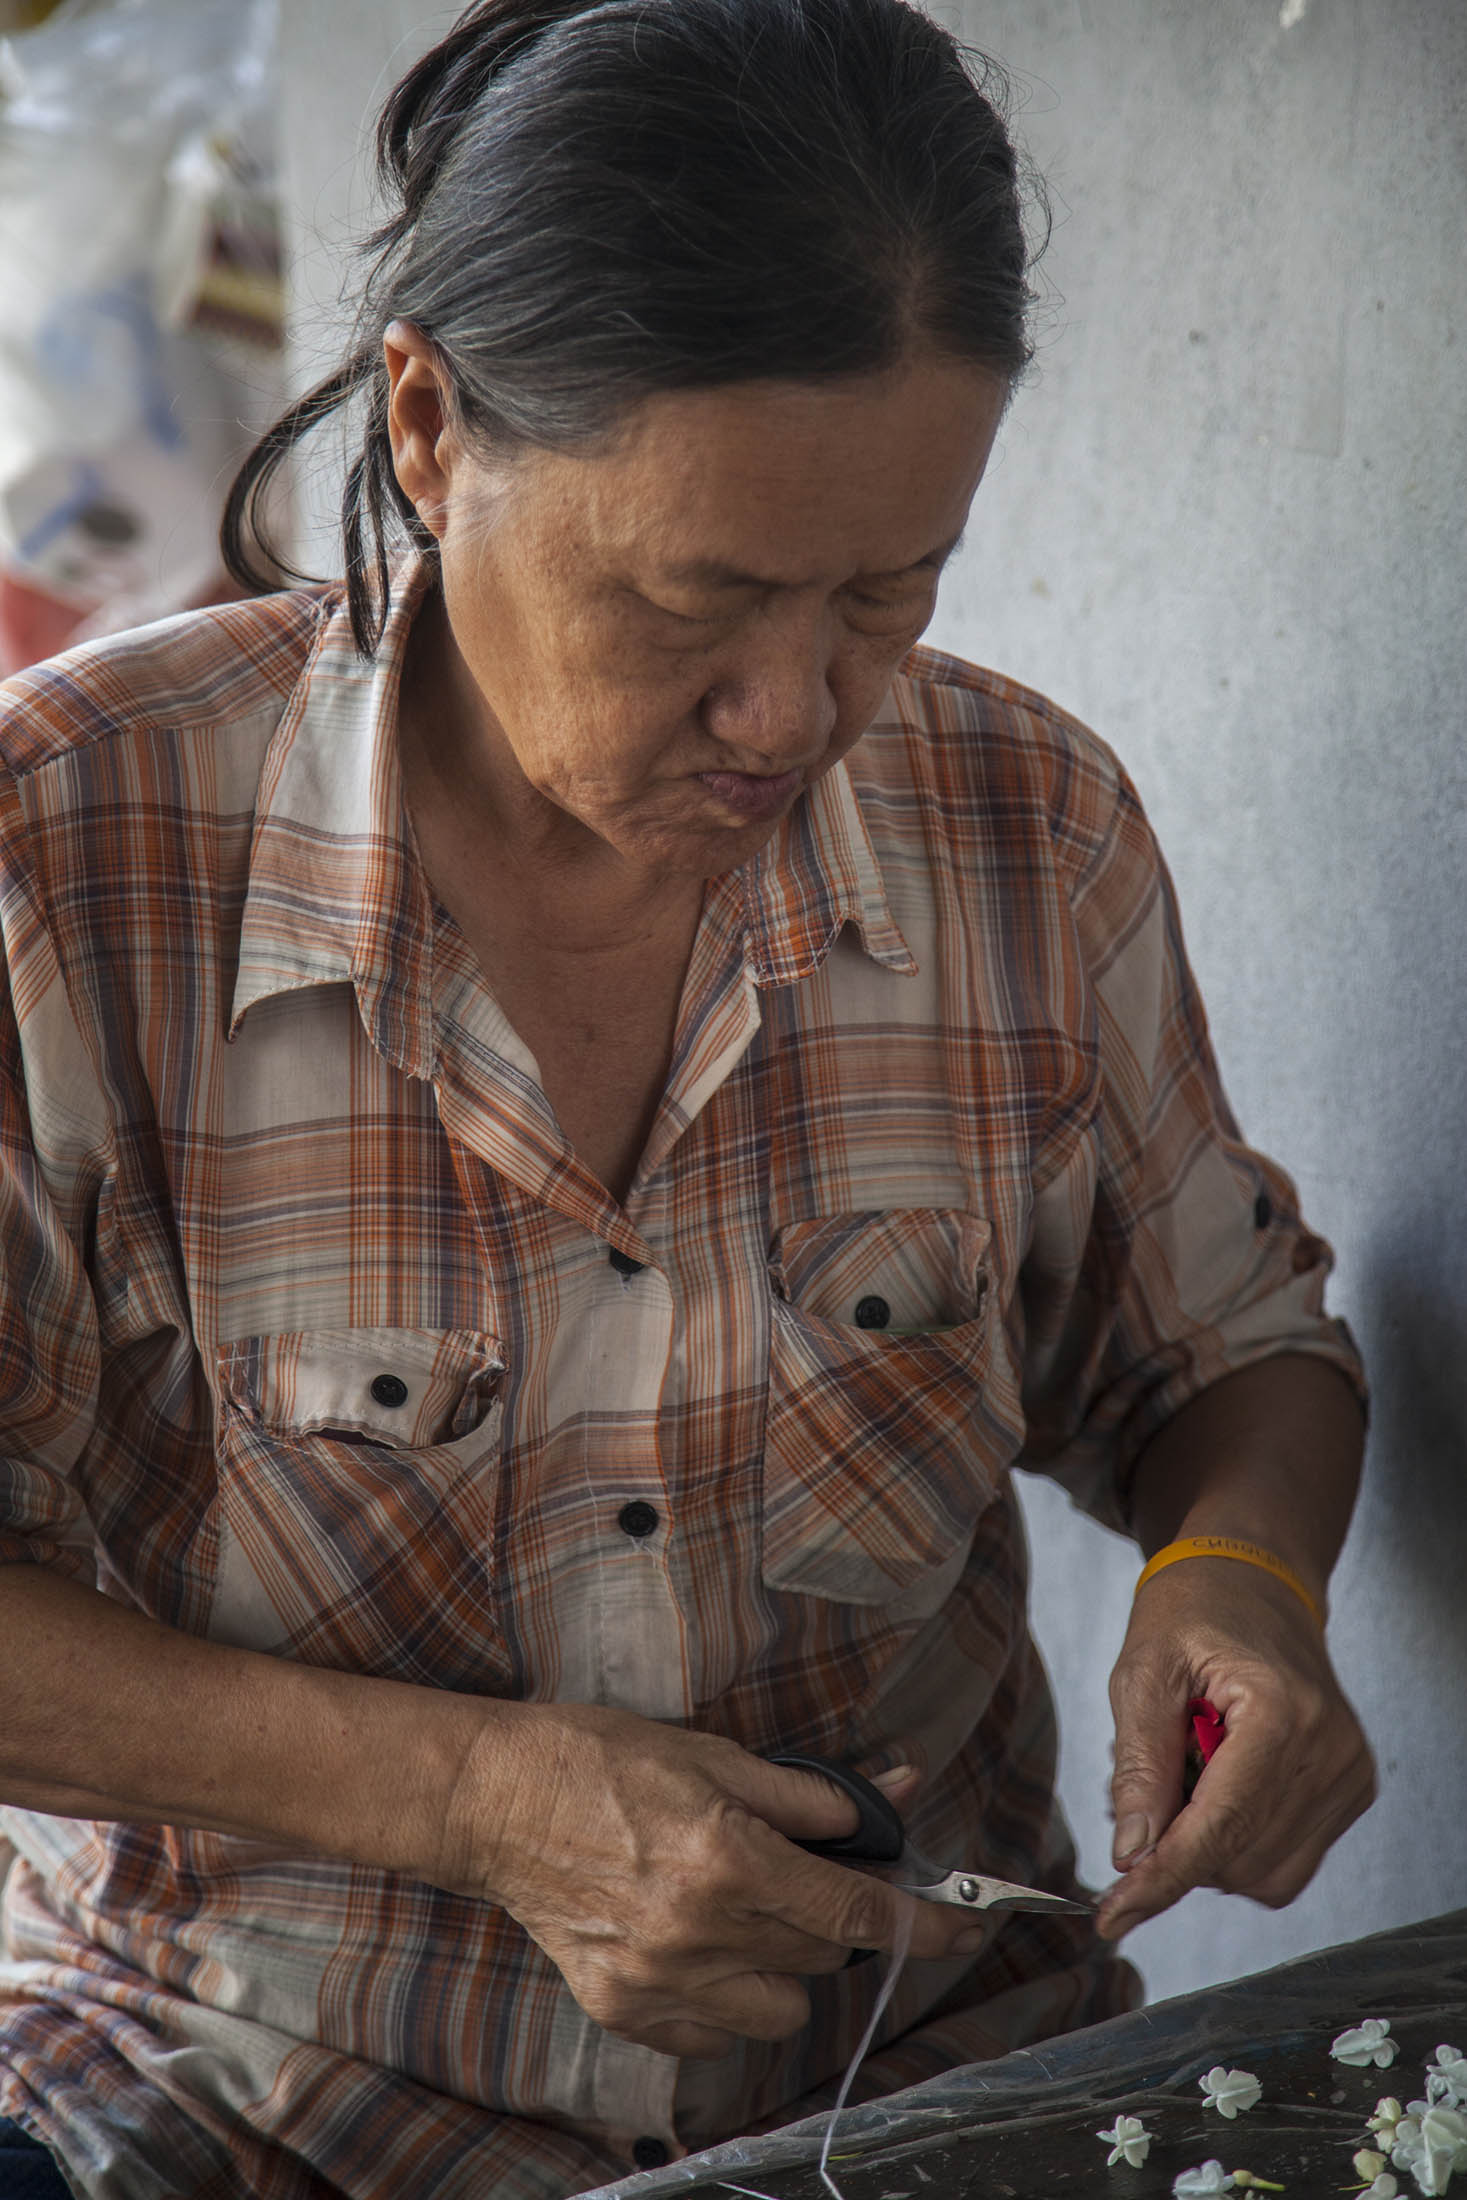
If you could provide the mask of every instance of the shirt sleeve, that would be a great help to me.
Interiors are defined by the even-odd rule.
[[[92,1533],[79,1487],[78,1468],[95,1425],[99,1378],[99,1344],[95,1305],[82,1255],[88,1206],[93,1206],[105,1173],[96,1151],[96,1077],[70,1010],[53,947],[39,916],[24,864],[25,828],[11,781],[0,787],[0,1260],[0,1563],[35,1562],[88,1582],[95,1580]]]
[[[1295,1186],[1281,1168],[1243,1142],[1221,1084],[1200,996],[1186,956],[1172,881],[1133,787],[1117,766],[1117,799],[1109,825],[1071,892],[1075,947],[1095,1064],[1094,1107],[1085,1130],[1037,1184],[1031,1240],[1020,1277],[1027,1439],[1020,1461],[1060,1481],[1080,1508],[1124,1532],[1132,1474],[1149,1438],[1199,1391],[1230,1373],[1280,1353],[1313,1355],[1338,1368],[1366,1403],[1363,1368],[1347,1327],[1323,1311],[1332,1252],[1301,1219]]]

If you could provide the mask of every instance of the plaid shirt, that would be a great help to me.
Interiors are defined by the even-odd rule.
[[[466,942],[425,885],[405,819],[393,731],[401,652],[424,576],[407,569],[377,663],[356,659],[337,596],[311,591],[196,614],[82,650],[11,682],[0,708],[4,1275],[0,1298],[0,1556],[59,1568],[177,1628],[281,1656],[447,1690],[600,1703],[877,1768],[914,1756],[929,1774],[911,1831],[932,1857],[1066,1887],[1073,1857],[1053,1799],[1052,1710],[1024,1622],[1024,1552],[1007,1470],[1039,1466],[1104,1521],[1123,1524],[1127,1474],[1150,1434],[1206,1383],[1269,1353],[1308,1351],[1358,1375],[1347,1334],[1321,1314],[1328,1250],[1302,1229],[1289,1180],[1239,1141],[1215,1072],[1166,874],[1133,791],[1106,747],[1036,694],[918,648],[858,748],[807,795],[758,860],[709,885],[659,1116],[624,1211],[576,1161]],[[639,2137],[676,2152],[806,2109],[849,2056],[878,1984],[872,1964],[813,1982],[813,2022],[799,2038],[689,2067],[601,2032],[505,1913],[405,1878],[217,1834],[11,1813],[10,1961],[0,1968],[0,2112],[24,2117],[87,2194],[546,2200],[624,2173]],[[910,1967],[889,2013],[884,2083],[1017,2045],[1123,2006],[1131,1976],[1075,1921],[1011,1918],[976,1961]]]

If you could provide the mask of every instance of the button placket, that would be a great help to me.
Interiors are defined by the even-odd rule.
[[[651,1260],[630,1280],[622,1275],[603,1236],[568,1269],[561,1321],[568,1373],[584,1389],[585,1407],[564,1442],[563,1463],[581,1482],[573,1544],[561,1581],[552,1583],[549,1609],[540,1619],[556,1636],[560,1690],[565,1697],[614,1704],[654,1718],[684,1719],[690,1711],[688,1668],[677,1582],[681,1559],[673,1529],[673,1499],[663,1479],[657,1415],[676,1321],[672,1282],[660,1263]]]

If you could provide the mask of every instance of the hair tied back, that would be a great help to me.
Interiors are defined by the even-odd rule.
[[[220,544],[228,571],[253,591],[296,574],[270,545],[262,499],[298,447],[329,420],[342,419],[358,453],[345,467],[341,552],[354,638],[369,658],[383,633],[392,555],[410,545],[431,563],[438,547],[401,488],[392,446],[384,331],[402,318],[434,344],[444,399],[465,447],[503,467],[533,450],[594,455],[630,410],[664,393],[776,380],[818,383],[888,369],[921,345],[1012,382],[1030,362],[1024,180],[1003,121],[1003,78],[911,0],[476,0],[388,97],[375,142],[387,223],[373,235],[351,350],[336,373],[297,401],[244,461],[227,506]]]
[[[474,110],[494,77],[535,43],[546,30],[585,11],[586,0],[486,0],[468,10],[440,42],[431,48],[398,84],[383,109],[375,136],[378,175],[386,190],[401,193],[406,224],[414,222],[466,117]],[[395,221],[374,240],[385,244],[394,237],[400,225]]]

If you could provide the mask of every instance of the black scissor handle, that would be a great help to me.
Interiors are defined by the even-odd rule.
[[[888,1864],[900,1861],[906,1843],[903,1822],[889,1800],[869,1781],[850,1768],[823,1758],[790,1753],[771,1754],[767,1761],[780,1766],[819,1775],[837,1787],[856,1803],[860,1815],[857,1829],[849,1835],[823,1840],[796,1841],[794,1845],[813,1855],[829,1860]]]

